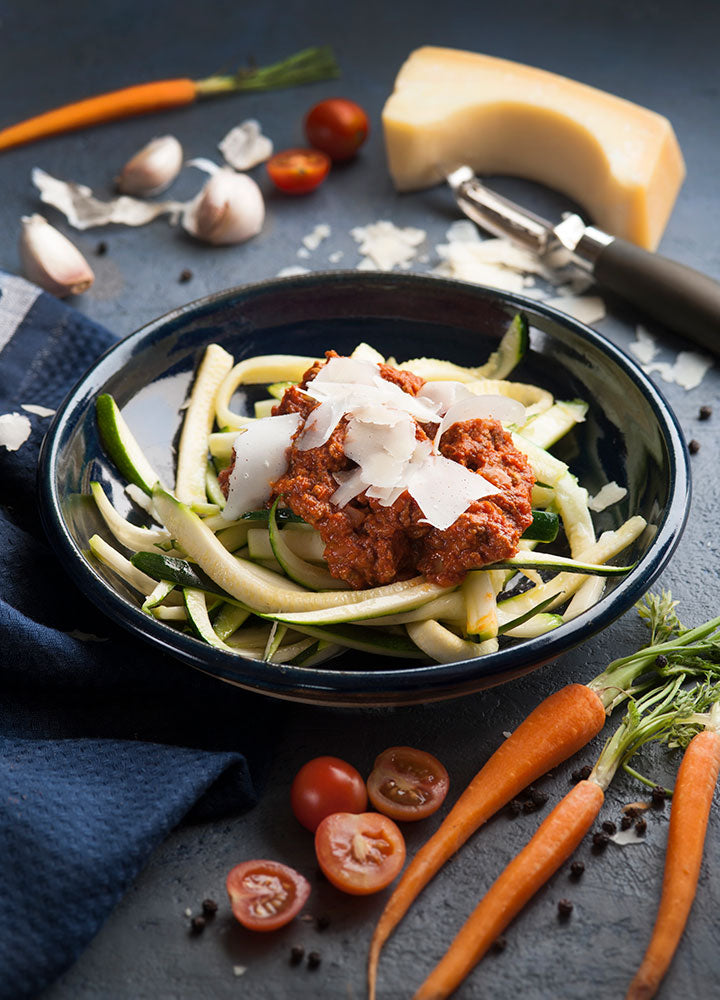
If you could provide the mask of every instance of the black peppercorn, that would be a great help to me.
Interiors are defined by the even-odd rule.
[[[691,454],[696,454],[700,449],[700,442],[695,439],[691,439],[688,444],[688,449]]]
[[[315,951],[308,953],[307,964],[308,968],[312,970],[317,969],[321,963],[321,957],[319,953]]]
[[[100,241],[97,245],[95,250],[96,256],[103,256],[107,253],[108,247],[106,241]]]
[[[567,919],[573,911],[573,903],[567,899],[560,899],[557,905],[559,919]]]
[[[627,815],[622,815],[620,822],[620,826],[621,830],[625,830],[629,829],[633,822],[632,816]]]
[[[193,272],[188,268],[182,270],[180,274],[178,279],[180,283],[186,283],[190,281],[193,277]]]
[[[708,420],[712,415],[712,407],[709,405],[704,405],[700,407],[698,417],[701,420]]]
[[[583,862],[579,861],[573,861],[570,867],[570,873],[572,878],[577,879],[581,877],[585,870],[585,866]]]
[[[662,786],[656,785],[652,791],[652,801],[654,806],[663,806],[667,798],[667,792]]]
[[[617,828],[615,823],[611,821],[607,820],[602,823],[602,828],[608,835],[612,835],[617,832]]]
[[[218,912],[218,905],[216,901],[207,897],[202,903],[202,908],[203,914],[207,917],[212,917]]]
[[[642,836],[646,833],[647,827],[647,821],[643,818],[638,818],[635,823],[635,829],[638,835]]]
[[[316,918],[316,927],[318,931],[323,931],[327,929],[330,925],[330,920],[329,916],[325,915],[321,915]]]
[[[299,945],[294,945],[290,951],[290,957],[289,959],[290,965],[295,966],[299,965],[302,961],[304,957],[304,948]]]
[[[507,945],[507,941],[504,936],[500,936],[496,938],[491,947],[492,947],[493,952],[498,953],[504,951]]]
[[[658,668],[663,669],[668,665],[668,658],[663,654],[659,654],[655,659],[655,663]]]
[[[593,850],[597,853],[604,851],[608,844],[610,839],[608,834],[602,830],[593,834]]]
[[[203,932],[205,928],[206,924],[206,919],[203,915],[198,915],[193,917],[191,923],[191,929],[193,933],[198,934]]]

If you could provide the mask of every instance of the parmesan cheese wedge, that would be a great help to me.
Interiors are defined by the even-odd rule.
[[[402,67],[382,114],[390,173],[398,190],[422,189],[443,180],[445,172],[466,163],[479,173],[522,176],[563,192],[584,207],[598,227],[653,251],[658,245],[686,172],[682,154],[670,122],[659,114],[608,93],[546,71],[486,55],[444,48],[425,47],[415,50]]]

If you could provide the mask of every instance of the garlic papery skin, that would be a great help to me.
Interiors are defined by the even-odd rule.
[[[73,294],[81,294],[93,284],[94,274],[87,261],[75,245],[65,236],[51,225],[39,214],[21,218],[22,227],[19,242],[19,251],[23,272],[27,278],[48,292],[61,298]]]
[[[116,186],[120,192],[131,195],[148,196],[157,194],[169,187],[178,175],[183,164],[183,151],[180,143],[172,134],[153,139],[128,161],[116,179]]]
[[[265,210],[263,196],[256,182],[246,175],[237,173],[229,168],[217,168],[196,197],[187,207],[182,218],[183,228],[198,239],[216,245],[228,245],[240,243],[258,234],[264,222]]]

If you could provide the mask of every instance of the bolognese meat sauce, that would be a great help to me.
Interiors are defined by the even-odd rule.
[[[480,418],[453,423],[440,437],[439,453],[483,477],[500,491],[473,503],[444,531],[426,523],[422,510],[406,489],[389,507],[363,493],[340,508],[330,501],[339,486],[332,473],[349,471],[355,464],[343,453],[348,420],[343,417],[323,446],[302,450],[294,441],[288,451],[288,470],[272,484],[273,494],[318,531],[325,542],[325,557],[331,574],[358,589],[391,583],[419,574],[444,587],[460,583],[467,571],[515,554],[520,537],[532,521],[531,498],[534,477],[526,459],[497,420]],[[324,362],[316,362],[305,374],[300,386],[288,388],[272,414],[299,413],[305,420],[318,403],[301,392],[323,367]],[[380,375],[414,397],[422,388],[425,380],[409,372],[380,363]],[[417,423],[416,439],[428,439],[434,428]],[[225,493],[231,467],[219,475]],[[327,359],[339,356],[334,352],[327,352]]]

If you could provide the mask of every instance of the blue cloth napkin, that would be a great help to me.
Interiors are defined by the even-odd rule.
[[[38,448],[55,409],[82,373],[115,339],[109,332],[27,282],[0,272],[0,443],[0,506],[0,999],[33,997],[72,963],[97,930],[159,842],[180,820],[208,820],[247,808],[257,800],[257,782],[267,763],[267,715],[281,708],[217,682],[137,641],[113,625],[76,590],[44,539],[34,498]]]

